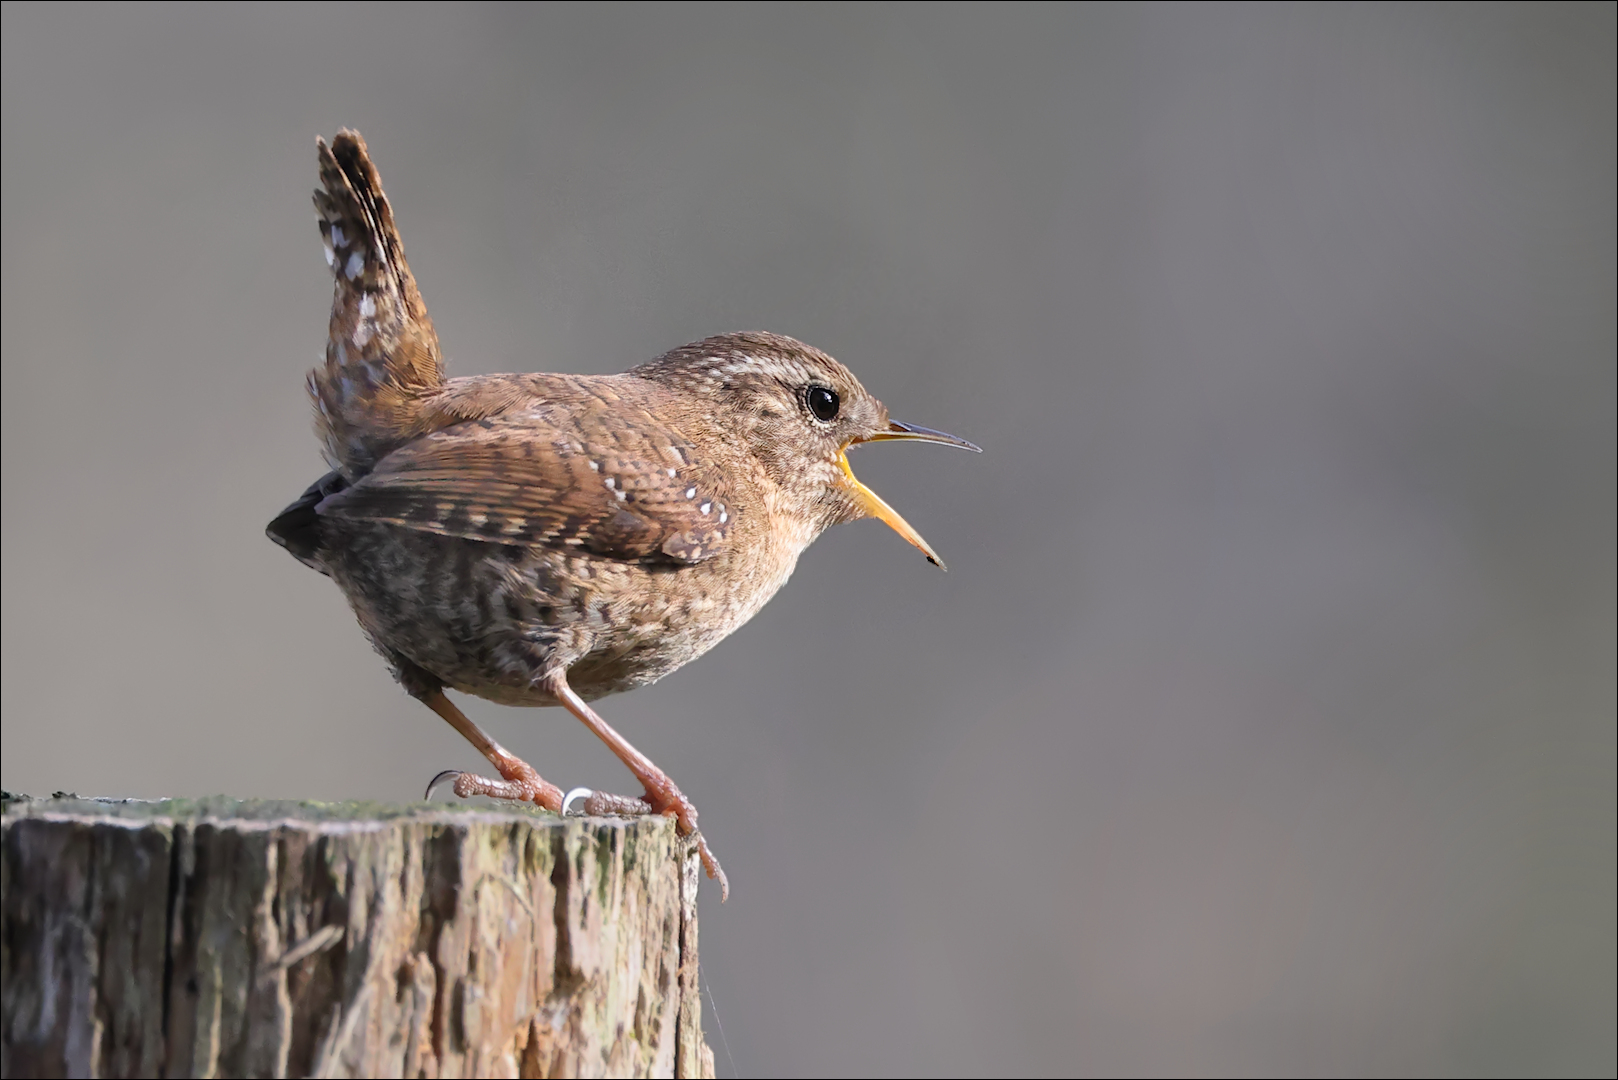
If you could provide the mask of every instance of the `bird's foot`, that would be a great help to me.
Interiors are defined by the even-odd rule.
[[[497,780],[458,770],[447,770],[437,775],[428,785],[426,797],[430,798],[434,790],[444,783],[453,782],[453,790],[456,796],[463,799],[476,795],[511,801],[530,802],[556,813],[562,813],[563,797],[561,789],[545,780],[527,763],[508,754],[494,761],[503,779]]]
[[[680,835],[692,838],[696,844],[703,864],[709,878],[717,882],[721,890],[721,903],[728,897],[728,879],[698,828],[698,812],[691,802],[665,773],[653,777],[654,782],[646,784],[646,794],[638,801],[655,813],[675,817]]]
[[[694,838],[706,872],[721,887],[721,903],[728,895],[728,879],[697,827],[697,810],[680,789],[664,776],[657,787],[648,786],[646,795],[637,799],[579,787],[567,793],[562,804],[562,813],[592,816],[639,816],[658,814],[675,817],[680,835]]]

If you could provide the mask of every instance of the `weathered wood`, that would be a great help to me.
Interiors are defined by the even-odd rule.
[[[697,972],[697,856],[666,819],[564,821],[545,814],[436,805],[412,807],[246,802],[227,799],[154,802],[7,798],[4,808],[0,935],[0,1070],[7,1076],[712,1076],[712,1057],[702,1039]]]

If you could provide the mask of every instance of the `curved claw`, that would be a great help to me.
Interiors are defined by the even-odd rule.
[[[562,802],[561,815],[565,817],[570,816],[582,816],[587,813],[587,809],[581,809],[577,811],[572,810],[572,805],[575,800],[587,800],[596,793],[588,787],[576,787],[566,793]]]
[[[717,883],[721,891],[721,904],[727,900],[730,891],[727,877],[700,831],[693,831],[690,836],[697,846],[700,859],[709,878]]]
[[[442,771],[430,780],[423,797],[423,801],[430,801],[435,790],[443,784],[458,779],[462,774],[462,770],[449,769]]]

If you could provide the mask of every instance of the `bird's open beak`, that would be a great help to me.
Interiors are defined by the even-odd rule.
[[[924,538],[889,505],[854,476],[848,461],[845,448],[839,453],[839,463],[858,501],[867,514],[886,523],[903,538],[921,551],[930,562],[942,569],[947,568]],[[935,442],[981,452],[981,448],[967,441],[939,431],[892,421],[886,429],[853,441],[850,446],[866,442],[893,440],[915,440]]]

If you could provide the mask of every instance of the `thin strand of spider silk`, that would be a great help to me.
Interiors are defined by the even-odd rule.
[[[699,975],[709,998],[717,1030],[720,1035],[722,1045],[725,1050],[728,1063],[733,1076],[740,1076],[736,1068],[718,1013],[717,1006],[711,989],[711,985],[705,977],[699,963]]]

